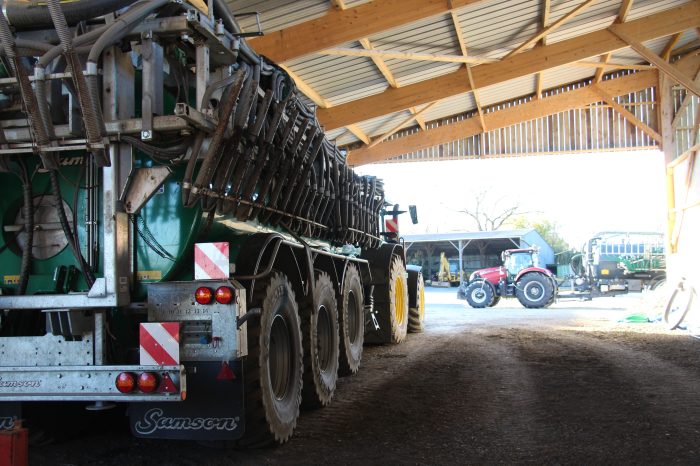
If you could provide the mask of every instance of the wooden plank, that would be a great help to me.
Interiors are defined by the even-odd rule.
[[[621,29],[622,25],[613,25],[608,29],[627,43],[634,50],[648,61],[656,66],[663,72],[697,96],[700,97],[700,88],[691,78],[670,65],[668,62],[643,45],[640,41],[636,39],[626,31]]]
[[[500,62],[474,66],[472,70],[474,79],[481,87],[486,87],[605,53],[627,47],[627,44],[608,30],[600,30],[571,39],[540,47],[516,55]],[[396,89],[388,89],[378,94],[336,106],[332,109],[319,109],[317,114],[320,122],[329,130],[377,117],[404,110],[411,107],[471,91],[467,71],[461,67],[457,72]],[[694,2],[669,10],[620,25],[627,34],[639,41],[643,41],[672,34],[700,25],[700,2]]]
[[[391,87],[395,88],[398,87],[397,83],[392,73],[389,69],[385,62],[383,57],[379,56],[372,56],[371,58],[373,62],[380,72],[384,77]],[[373,46],[368,38],[361,38],[359,41],[362,46],[365,50],[375,50]]]
[[[347,56],[376,58],[387,59],[397,59],[423,61],[437,62],[460,63],[473,64],[492,63],[497,60],[490,60],[480,59],[461,55],[427,54],[386,50],[372,49],[336,48],[317,51],[318,55],[337,56]]]
[[[370,144],[371,140],[367,134],[359,128],[359,126],[352,124],[353,125],[348,125],[346,128],[359,139],[366,144]]]
[[[325,49],[339,45],[386,30],[414,22],[424,18],[445,13],[451,9],[479,3],[485,0],[453,0],[449,2],[442,0],[375,0],[356,7],[344,9],[330,8],[324,16],[276,31],[249,40],[250,45],[259,53],[268,57],[277,63],[281,63]]]
[[[369,145],[370,148],[375,146],[379,144],[387,138],[394,134],[416,119],[418,117],[439,102],[436,101],[429,104],[414,114],[405,119],[401,122],[382,135],[374,139]]]
[[[332,105],[327,101],[310,86],[306,83],[297,75],[287,67],[283,65],[281,66],[289,75],[294,81],[298,89],[302,92],[317,105],[322,108],[328,108]]]
[[[550,33],[554,31],[570,20],[590,7],[596,0],[586,0],[586,1],[566,14],[561,18],[550,25],[544,28],[517,47],[504,56],[503,59],[507,58],[520,52],[525,48],[546,37]]]
[[[386,142],[370,149],[362,148],[349,151],[348,162],[356,166],[383,160],[403,154],[425,149],[452,141],[473,136],[481,132],[481,126],[477,118],[469,118],[450,125],[446,125]],[[491,130],[508,127],[522,122],[551,115],[599,101],[601,97],[589,86],[564,93],[554,95],[546,98],[533,100],[525,104],[511,107],[485,114],[484,117],[487,127]],[[611,95],[616,96],[638,91],[656,85],[658,79],[656,71],[648,71],[602,82],[599,86]]]
[[[600,83],[590,87],[600,96],[602,100],[609,104],[612,108],[624,117],[629,122],[637,127],[658,142],[662,144],[662,138],[660,134],[640,120],[623,106],[618,103],[610,94],[600,87]]]

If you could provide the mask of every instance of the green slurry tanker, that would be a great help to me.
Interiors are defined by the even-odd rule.
[[[423,330],[423,281],[419,270],[407,270],[398,232],[382,232],[386,205],[381,180],[356,175],[347,165],[343,153],[330,143],[286,72],[253,52],[223,0],[210,1],[211,11],[201,1],[51,0],[44,2],[9,0],[0,13],[0,186],[0,427],[10,428],[29,402],[67,402],[96,411],[126,405],[135,436],[173,439],[232,440],[243,446],[287,441],[294,431],[301,405],[322,407],[332,401],[338,376],[355,373],[360,366],[364,342],[401,342],[409,331]]]

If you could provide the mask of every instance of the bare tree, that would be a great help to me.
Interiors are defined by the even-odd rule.
[[[468,215],[475,221],[478,231],[493,231],[498,229],[512,217],[526,213],[520,210],[521,205],[517,202],[510,202],[504,207],[507,199],[501,198],[491,203],[488,198],[488,191],[484,190],[479,192],[473,196],[473,207],[468,208],[458,211]]]

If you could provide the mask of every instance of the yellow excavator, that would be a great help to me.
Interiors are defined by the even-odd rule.
[[[460,282],[459,265],[456,260],[450,261],[447,259],[445,253],[441,251],[440,260],[440,267],[437,276],[437,281],[433,282],[433,286],[444,287],[459,286]]]

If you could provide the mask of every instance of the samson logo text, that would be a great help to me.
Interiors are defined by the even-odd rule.
[[[148,435],[153,433],[158,430],[206,430],[233,431],[238,428],[239,417],[231,418],[171,417],[164,416],[163,409],[155,408],[146,412],[143,419],[137,422],[134,427],[135,431],[141,435]]]
[[[0,388],[36,388],[40,387],[42,382],[39,380],[4,380],[0,376]]]
[[[14,429],[15,425],[15,418],[10,416],[11,417],[0,417],[0,430],[10,430]]]

